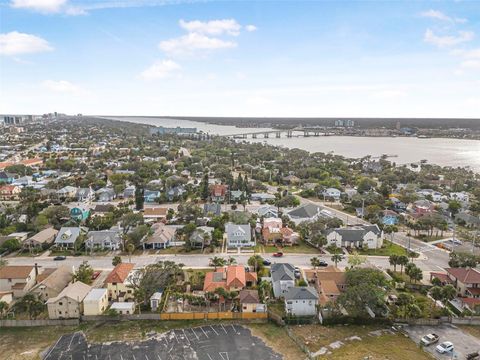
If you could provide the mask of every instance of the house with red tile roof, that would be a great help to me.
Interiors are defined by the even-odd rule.
[[[124,302],[133,301],[133,289],[129,288],[130,283],[129,279],[132,275],[134,270],[134,264],[126,263],[120,263],[113,269],[107,277],[105,281],[106,286],[108,291],[108,296],[110,301],[115,301]]]
[[[254,272],[246,272],[243,266],[234,265],[219,269],[214,272],[210,272],[206,274],[204,282],[204,291],[212,292],[218,288],[222,288],[228,291],[238,291],[254,285],[257,281],[257,274]]]
[[[13,185],[4,185],[0,187],[0,200],[18,200],[21,189],[19,186]]]
[[[448,268],[444,270],[446,270],[448,278],[449,278],[452,284],[457,290],[458,294],[463,297],[480,298],[480,273],[478,270],[471,268]]]
[[[226,185],[220,184],[216,184],[212,186],[211,191],[211,198],[212,202],[224,202],[228,191],[228,186]]]

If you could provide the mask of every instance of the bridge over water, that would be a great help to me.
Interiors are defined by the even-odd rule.
[[[291,129],[280,129],[264,131],[258,131],[243,133],[232,134],[224,135],[226,137],[240,139],[246,139],[250,137],[254,139],[258,137],[269,138],[270,136],[278,138],[285,136],[289,138],[293,137],[328,136],[334,135],[336,134],[330,131],[328,133],[325,128],[315,127],[298,127]]]

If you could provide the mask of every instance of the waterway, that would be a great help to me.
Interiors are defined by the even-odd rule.
[[[413,137],[363,137],[335,136],[276,138],[272,136],[267,139],[260,138],[254,139],[248,139],[249,142],[260,142],[290,148],[297,148],[312,152],[329,152],[351,158],[360,158],[368,155],[379,156],[383,154],[396,155],[388,160],[401,164],[411,163],[426,160],[430,163],[443,166],[462,167],[469,167],[476,172],[480,172],[480,140],[470,140],[439,138],[420,139]],[[220,135],[238,134],[273,130],[269,128],[242,128],[191,121],[156,117],[109,117],[113,119],[167,127],[195,127],[203,132]]]

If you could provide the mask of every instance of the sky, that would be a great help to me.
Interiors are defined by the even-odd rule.
[[[480,118],[480,1],[260,1],[104,0],[0,0],[0,113],[40,114],[54,111],[72,114],[110,115],[191,116],[355,117],[461,117]]]

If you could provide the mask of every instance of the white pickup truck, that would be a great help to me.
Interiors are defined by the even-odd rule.
[[[439,336],[436,334],[432,333],[422,337],[421,342],[422,345],[427,346],[428,346],[435,343],[439,341]]]

